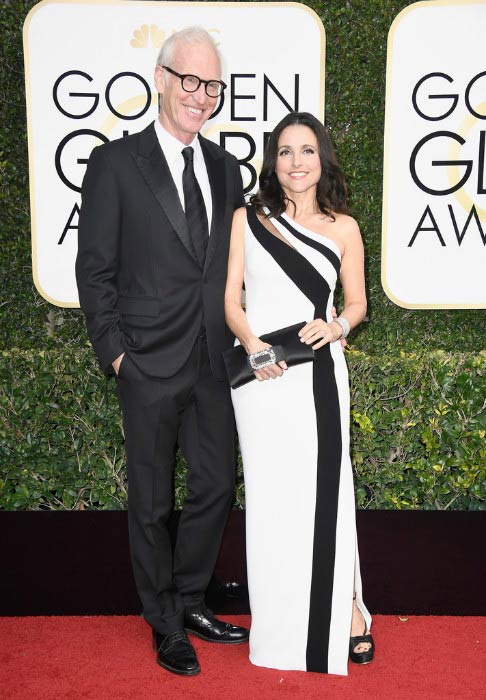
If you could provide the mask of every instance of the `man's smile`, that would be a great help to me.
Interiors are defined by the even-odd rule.
[[[200,118],[203,113],[203,109],[190,105],[183,105],[183,106],[185,110],[189,115],[189,116],[194,117],[194,116]]]

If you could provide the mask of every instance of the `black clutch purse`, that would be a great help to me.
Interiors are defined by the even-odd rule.
[[[301,342],[298,332],[305,326],[307,322],[301,322],[294,325],[265,334],[260,336],[261,340],[271,345],[275,352],[276,361],[284,360],[289,367],[314,360],[314,351],[311,346]],[[254,370],[248,360],[248,356],[243,347],[240,345],[222,352],[231,388],[235,389],[246,384],[255,379]]]

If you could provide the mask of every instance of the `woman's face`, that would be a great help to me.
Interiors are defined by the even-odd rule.
[[[277,156],[275,171],[281,186],[286,193],[303,193],[310,189],[315,189],[321,175],[321,166],[317,139],[312,129],[304,125],[292,125],[287,127],[281,132],[278,143]]]

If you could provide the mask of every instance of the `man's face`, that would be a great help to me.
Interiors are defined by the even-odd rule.
[[[159,119],[164,128],[183,143],[187,144],[191,142],[215,109],[218,98],[208,96],[205,91],[205,87],[202,83],[196,92],[189,93],[183,90],[180,78],[169,73],[158,65],[155,70],[155,84],[162,97],[162,105]],[[209,45],[193,45],[181,43],[175,47],[172,63],[169,67],[181,74],[191,74],[205,80],[220,79],[221,70],[219,60],[213,48]]]

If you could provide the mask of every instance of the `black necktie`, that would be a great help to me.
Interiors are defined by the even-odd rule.
[[[203,267],[205,259],[209,233],[208,230],[208,222],[206,210],[202,193],[194,172],[193,156],[194,152],[193,148],[189,146],[183,149],[182,153],[185,163],[182,179],[185,204],[185,212],[190,234],[199,264]]]

